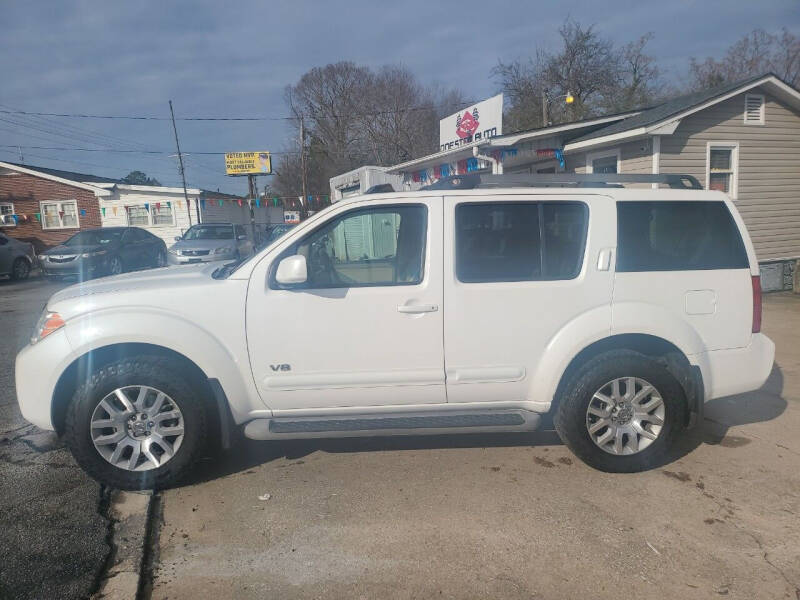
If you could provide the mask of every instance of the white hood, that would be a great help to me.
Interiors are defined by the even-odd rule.
[[[213,263],[161,268],[129,273],[82,282],[68,287],[54,294],[48,302],[48,307],[52,308],[56,304],[79,298],[101,294],[115,293],[120,296],[133,292],[138,296],[143,292],[152,294],[156,303],[155,296],[170,292],[180,288],[195,287],[208,283],[215,282],[210,275],[219,267],[221,263]]]

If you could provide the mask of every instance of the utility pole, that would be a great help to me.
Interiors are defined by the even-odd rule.
[[[301,113],[300,118],[300,141],[301,163],[302,192],[301,211],[301,218],[305,215],[307,211],[304,205],[308,202],[307,187],[306,160],[305,159],[305,140],[304,117]]]
[[[543,127],[548,127],[548,100],[545,92],[542,92],[542,107],[543,123]]]
[[[191,227],[191,213],[190,204],[187,191],[184,165],[180,148],[174,114],[172,101],[169,99],[169,105],[176,144],[179,161],[180,171],[182,179],[184,195],[187,209],[187,213],[189,220],[189,224]],[[197,208],[197,222],[200,223],[199,208]]]
[[[19,159],[20,163],[23,163],[24,165],[24,156],[20,146],[18,146]]]

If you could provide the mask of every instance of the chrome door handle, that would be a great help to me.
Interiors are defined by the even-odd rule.
[[[410,314],[416,314],[423,313],[434,312],[438,311],[438,305],[432,304],[421,304],[419,305],[399,305],[397,308],[398,312]]]

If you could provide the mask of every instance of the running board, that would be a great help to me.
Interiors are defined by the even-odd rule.
[[[486,411],[413,413],[386,415],[359,415],[330,417],[293,417],[258,419],[245,424],[244,436],[255,440],[310,438],[349,437],[396,435],[422,435],[514,431],[532,431],[538,428],[541,415],[525,410],[495,410]]]

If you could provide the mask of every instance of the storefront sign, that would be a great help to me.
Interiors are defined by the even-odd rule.
[[[300,211],[284,211],[284,222],[287,224],[296,224],[300,223]]]
[[[226,175],[266,175],[272,173],[270,152],[262,151],[260,152],[234,152],[225,154]]]
[[[461,110],[445,118],[440,121],[440,151],[446,151],[476,141],[502,135],[503,94],[498,95]]]

